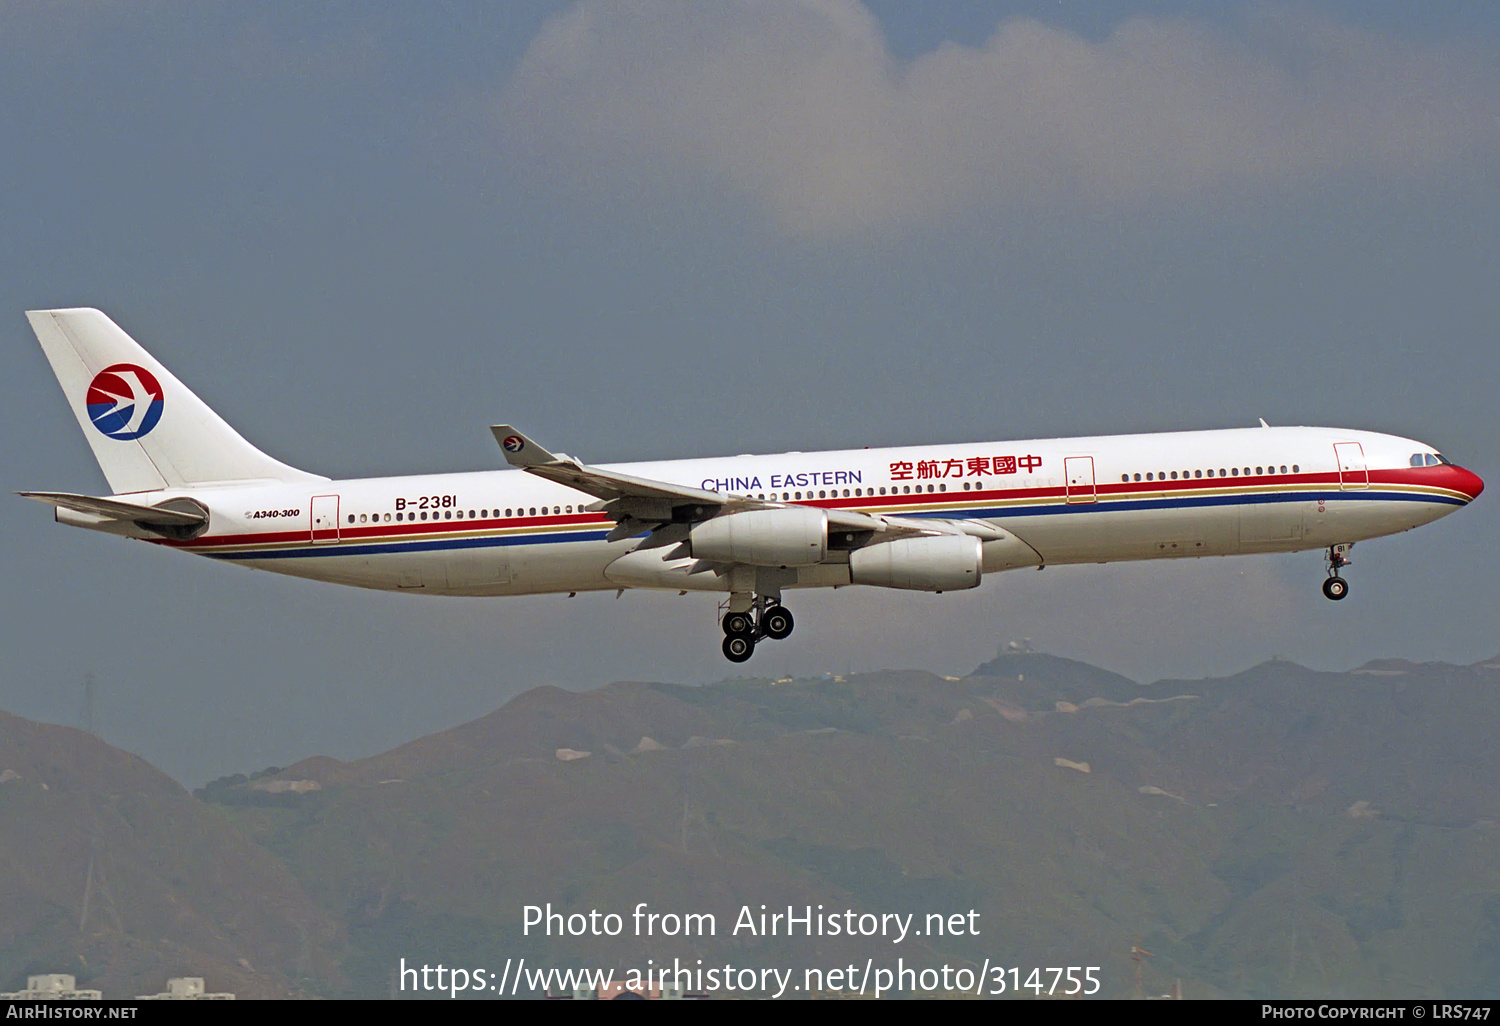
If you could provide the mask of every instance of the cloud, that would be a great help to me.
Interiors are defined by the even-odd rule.
[[[1133,16],[1097,42],[1031,19],[1007,19],[981,48],[947,44],[907,62],[892,57],[876,19],[856,0],[687,5],[655,0],[586,0],[549,21],[530,45],[500,100],[506,146],[576,185],[630,190],[710,183],[748,197],[789,232],[838,234],[872,226],[920,222],[968,208],[1132,203],[1197,196],[1222,187],[1297,189],[1353,175],[1409,181],[1500,152],[1500,78],[1491,56],[1464,48],[1403,42],[1300,11],[1264,8],[1227,33],[1193,21]]]

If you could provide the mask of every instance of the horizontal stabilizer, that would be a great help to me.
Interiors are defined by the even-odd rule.
[[[35,492],[18,492],[21,496],[74,511],[114,520],[165,527],[182,528],[197,527],[207,522],[207,514],[148,506],[112,499],[69,493]]]

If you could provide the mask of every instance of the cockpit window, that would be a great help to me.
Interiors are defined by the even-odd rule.
[[[1415,467],[1421,467],[1425,466],[1425,454],[1421,453],[1415,453],[1410,458],[1410,466]]]
[[[1451,461],[1439,453],[1437,454],[1429,454],[1428,461],[1428,465],[1435,465],[1439,464],[1446,465],[1452,465]]]

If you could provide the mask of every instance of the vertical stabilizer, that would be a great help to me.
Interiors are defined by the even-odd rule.
[[[320,479],[267,456],[244,439],[108,317],[95,308],[31,311],[26,314],[114,494],[184,486],[257,480],[292,481]]]

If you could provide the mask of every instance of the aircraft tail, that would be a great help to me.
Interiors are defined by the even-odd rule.
[[[100,310],[81,308],[27,312],[28,318],[112,491],[118,494],[185,486],[258,480],[288,481],[321,480],[273,459],[251,445]]]

